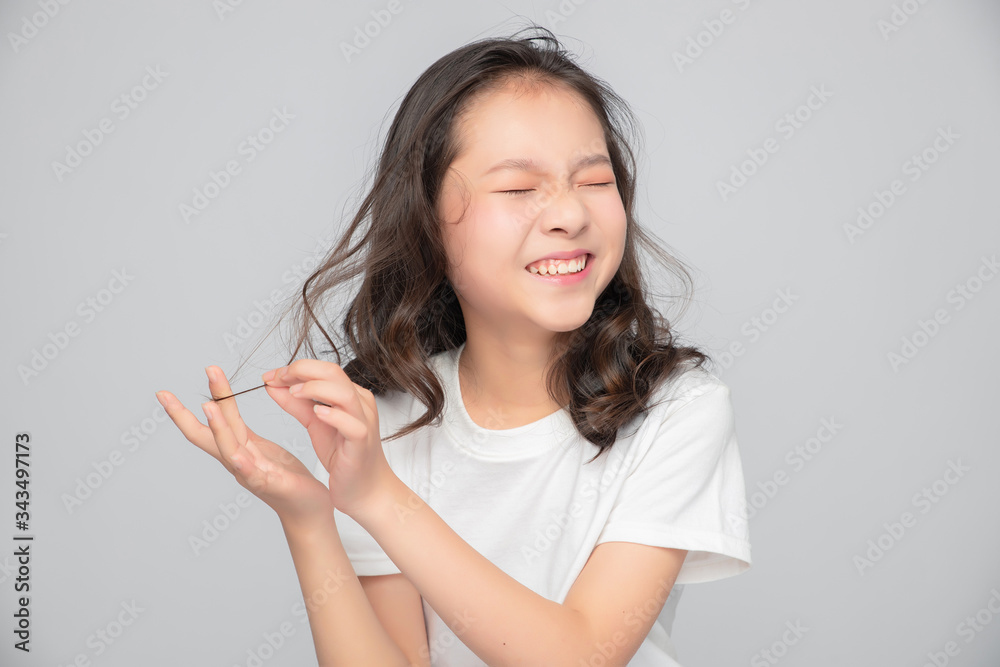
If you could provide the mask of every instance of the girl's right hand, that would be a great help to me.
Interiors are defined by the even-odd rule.
[[[160,391],[155,395],[172,420],[188,440],[218,460],[236,479],[240,484],[275,510],[283,522],[303,523],[332,518],[333,506],[329,490],[292,454],[278,445],[257,435],[243,422],[234,398],[218,402],[210,401],[201,405],[208,418],[208,426],[204,425],[168,391]],[[211,365],[207,370],[211,396],[225,396],[232,393],[221,369]]]

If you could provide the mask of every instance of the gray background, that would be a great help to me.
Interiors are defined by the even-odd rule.
[[[65,665],[82,655],[97,665],[245,665],[284,621],[294,630],[264,665],[316,664],[295,572],[274,512],[255,498],[240,506],[242,487],[161,417],[153,391],[168,388],[198,414],[207,386],[202,367],[215,363],[231,374],[256,339],[237,340],[242,320],[259,336],[268,301],[293,295],[355,197],[399,99],[425,67],[460,44],[520,27],[516,14],[548,26],[634,106],[647,134],[640,174],[639,218],[696,270],[697,299],[676,326],[721,359],[716,371],[732,389],[749,499],[754,568],[738,578],[686,587],[673,633],[684,665],[924,665],[931,661],[970,667],[1000,664],[1000,592],[996,415],[999,281],[985,262],[1000,251],[996,200],[1000,42],[1000,6],[987,0],[792,2],[409,2],[348,62],[340,48],[389,3],[243,2],[222,13],[211,2],[74,2],[47,18],[40,3],[20,0],[0,5],[0,132],[3,437],[0,664]],[[13,652],[13,438],[21,430],[32,435],[32,654]],[[248,424],[313,464],[315,456],[303,431],[260,391],[240,398]],[[242,169],[201,213],[185,221],[179,210],[233,158]],[[721,197],[718,184],[771,137],[779,147],[735,193]],[[295,116],[251,163],[238,151],[241,142],[267,125],[277,107]],[[114,128],[72,172],[59,177],[53,166],[107,117]],[[284,362],[278,347],[263,346],[233,382],[237,390],[257,384],[260,372]],[[898,179],[903,193],[853,241],[845,230]],[[111,103],[143,81],[148,66],[166,75],[124,119]],[[142,610],[111,646],[94,640],[131,603]],[[189,542],[213,522],[226,528],[198,551]],[[681,68],[675,60],[701,32],[702,52]],[[24,380],[18,369],[48,350],[45,368]],[[776,123],[798,109],[804,120],[791,137]],[[803,109],[814,86],[831,94],[817,109]],[[915,173],[909,160],[925,151],[934,163]],[[917,354],[894,365],[905,339]],[[945,477],[951,461],[969,469],[960,477]],[[939,129],[950,129],[954,140],[933,146]],[[793,305],[771,310],[782,292]],[[978,613],[981,631],[963,624]],[[899,30],[885,31],[896,10]]]

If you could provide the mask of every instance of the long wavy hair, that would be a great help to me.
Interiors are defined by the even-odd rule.
[[[683,297],[691,291],[692,281],[683,263],[657,245],[652,234],[640,229],[633,212],[636,189],[636,161],[630,141],[638,141],[638,124],[627,104],[602,81],[582,70],[550,31],[535,24],[506,38],[488,38],[467,44],[440,58],[417,79],[402,101],[385,138],[372,185],[337,244],[303,284],[300,297],[286,310],[294,312],[295,341],[290,364],[304,347],[311,357],[317,357],[310,334],[314,323],[351,381],[379,395],[398,390],[407,391],[428,408],[424,414],[385,439],[395,439],[437,421],[444,406],[444,390],[429,365],[431,355],[460,346],[466,339],[465,323],[458,299],[445,273],[448,262],[436,205],[447,170],[462,148],[455,129],[473,101],[512,82],[567,86],[588,103],[601,125],[627,219],[623,259],[613,279],[600,295],[588,320],[578,329],[557,334],[545,387],[554,400],[569,396],[567,408],[580,435],[600,448],[590,462],[614,445],[621,427],[645,412],[656,389],[688,368],[703,365],[710,357],[695,347],[678,345],[669,322],[650,305],[636,247],[641,244],[681,281]],[[350,293],[343,286],[360,276],[361,282],[342,319],[342,343],[354,356],[345,367],[338,346],[316,313],[332,295]]]

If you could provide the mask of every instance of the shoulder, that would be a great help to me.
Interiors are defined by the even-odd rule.
[[[418,418],[427,410],[427,406],[408,391],[400,389],[394,389],[375,396],[376,403],[383,429],[394,430]],[[456,349],[453,348],[435,353],[428,358],[428,366],[439,382],[443,391],[447,393],[450,387],[448,382],[451,367],[456,361]]]
[[[660,384],[650,397],[635,431],[629,429],[626,433],[634,434],[629,443],[630,454],[635,457],[635,464],[651,457],[671,457],[682,453],[686,456],[716,456],[720,450],[731,448],[735,441],[735,416],[728,385],[711,372],[701,367],[687,367]]]
[[[702,367],[689,365],[676,373],[673,377],[663,380],[651,396],[648,406],[649,416],[656,416],[661,421],[682,409],[688,412],[696,410],[731,411],[730,387],[713,373]]]

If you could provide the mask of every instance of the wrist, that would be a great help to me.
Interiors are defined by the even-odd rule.
[[[286,535],[293,535],[299,537],[307,537],[323,534],[331,530],[336,534],[336,527],[332,504],[328,511],[303,515],[279,515],[279,520]]]
[[[374,528],[396,515],[398,510],[405,504],[407,496],[413,493],[391,469],[387,469],[384,478],[375,491],[365,502],[345,513],[374,536]]]

